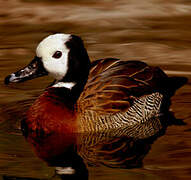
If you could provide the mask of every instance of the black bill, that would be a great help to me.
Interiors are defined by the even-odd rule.
[[[35,57],[27,66],[20,70],[7,76],[4,81],[5,84],[8,84],[12,82],[21,82],[29,80],[35,78],[43,76],[48,74],[48,73],[44,68],[43,64],[41,60],[41,58],[37,57]]]

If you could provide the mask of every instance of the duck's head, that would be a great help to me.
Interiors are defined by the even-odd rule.
[[[32,61],[25,67],[18,71],[9,75],[5,79],[5,84],[8,84],[12,82],[21,82],[38,77],[46,75],[54,76],[55,80],[54,87],[62,87],[71,88],[77,84],[77,83],[81,83],[86,82],[89,73],[90,61],[86,50],[80,37],[74,35],[66,34],[55,34],[47,37],[40,42],[36,49],[36,55]]]

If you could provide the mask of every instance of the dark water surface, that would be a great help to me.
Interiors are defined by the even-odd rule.
[[[3,6],[0,11],[0,111],[0,175],[2,180],[4,175],[8,176],[47,179],[52,177],[55,173],[53,167],[49,167],[33,153],[31,146],[26,142],[20,131],[20,122],[23,118],[27,109],[43,90],[53,80],[50,78],[41,78],[15,85],[5,86],[3,82],[5,76],[19,69],[24,66],[32,59],[35,54],[35,48],[40,40],[52,33],[59,32],[76,34],[81,36],[84,40],[91,60],[107,57],[114,57],[126,60],[141,60],[153,65],[159,66],[163,69],[170,75],[184,76],[190,79],[188,84],[178,90],[176,94],[172,99],[172,109],[176,118],[183,120],[187,124],[182,126],[176,125],[169,126],[165,132],[165,134],[154,141],[149,143],[148,152],[144,154],[142,167],[129,169],[119,168],[112,168],[105,166],[88,166],[89,179],[103,180],[110,179],[114,180],[123,179],[136,180],[140,179],[149,180],[191,179],[191,85],[190,87],[191,78],[191,2],[186,0],[145,0],[141,1],[137,0],[105,0],[90,1],[84,0],[74,1],[45,1],[25,0],[21,1],[17,0],[6,1],[0,0],[0,2]]]

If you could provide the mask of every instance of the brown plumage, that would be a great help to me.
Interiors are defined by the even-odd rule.
[[[123,126],[129,126],[136,123],[140,123],[145,121],[145,118],[151,118],[159,116],[164,112],[161,109],[167,110],[169,105],[171,93],[172,93],[169,88],[173,82],[160,68],[148,66],[146,63],[138,61],[123,61],[118,59],[108,58],[94,61],[91,66],[89,77],[84,89],[77,102],[80,122],[82,131],[96,131]]]
[[[93,110],[100,114],[113,113],[121,111],[127,111],[130,106],[132,106],[134,100],[139,97],[149,94],[158,90],[160,90],[160,84],[167,76],[159,68],[155,67],[151,67],[143,62],[137,61],[124,61],[117,59],[106,59],[98,60],[92,63],[92,65],[87,83],[78,101],[79,106],[82,110],[85,109]]]
[[[44,39],[37,48],[37,55],[29,65],[19,71],[10,75],[5,78],[5,83],[26,81],[26,80],[49,74],[55,77],[55,80],[34,103],[30,108],[27,114],[27,118],[23,123],[23,130],[28,139],[35,147],[44,158],[49,159],[49,155],[54,158],[54,154],[47,153],[43,153],[42,143],[42,139],[50,142],[48,149],[49,152],[57,151],[53,147],[64,149],[73,145],[79,140],[78,133],[84,133],[90,137],[97,133],[102,137],[97,136],[91,141],[92,146],[104,141],[111,140],[107,137],[124,136],[138,138],[146,138],[153,134],[161,128],[160,119],[168,110],[170,103],[170,98],[179,87],[186,83],[187,79],[179,77],[168,77],[160,68],[150,66],[143,62],[139,61],[125,61],[111,58],[98,60],[91,63],[82,40],[78,36],[62,34],[55,34]],[[63,146],[53,141],[57,136],[65,142]]]

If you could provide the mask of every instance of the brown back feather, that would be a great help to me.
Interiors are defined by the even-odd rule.
[[[82,93],[78,101],[79,110],[83,111],[86,110],[91,110],[95,111],[99,114],[115,113],[121,111],[126,111],[133,103],[134,99],[142,96],[156,91],[160,91],[160,82],[168,76],[160,69],[161,68],[148,66],[146,63],[138,61],[124,61],[117,59],[110,58],[94,61],[92,64],[88,80]]]

